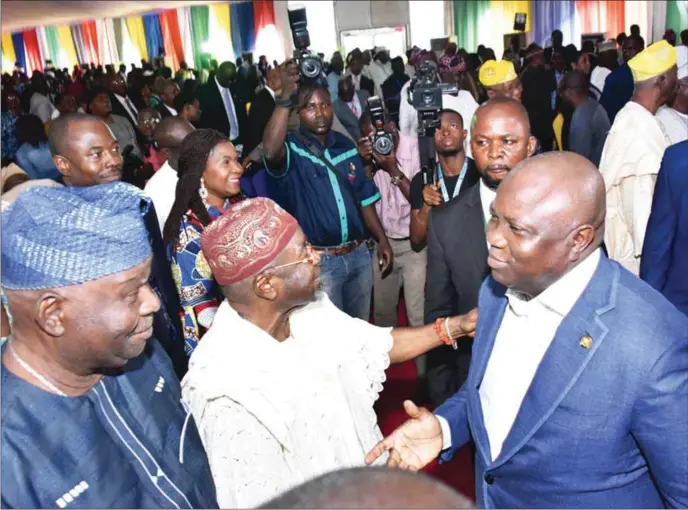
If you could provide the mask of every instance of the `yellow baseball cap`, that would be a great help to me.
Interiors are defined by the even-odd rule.
[[[483,86],[490,87],[511,81],[517,78],[514,66],[512,62],[508,60],[502,60],[498,61],[490,60],[484,63],[480,68],[479,73],[479,79]]]
[[[665,40],[653,44],[627,62],[632,72],[634,82],[641,82],[652,78],[665,72],[675,65],[677,61],[677,54],[675,48]]]

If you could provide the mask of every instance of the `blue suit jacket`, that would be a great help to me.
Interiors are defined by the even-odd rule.
[[[659,291],[680,310],[688,316],[688,140],[667,148],[657,179],[649,221],[644,242],[640,268],[640,277]]]
[[[610,123],[613,124],[616,116],[621,109],[628,103],[633,95],[634,88],[634,84],[632,72],[627,63],[625,63],[610,73],[606,78],[603,92],[599,102],[606,109]]]
[[[482,285],[478,305],[480,312],[468,379],[463,388],[435,411],[450,424],[452,447],[441,454],[441,460],[446,461],[472,437],[476,444],[476,493],[478,506],[489,508],[527,507],[604,508],[656,508],[688,505],[688,319],[656,291],[614,262],[603,256],[592,280],[571,311],[563,320],[537,371],[499,456],[492,461],[478,392],[507,303],[505,288],[489,276]],[[592,338],[592,348],[586,349],[579,345],[581,337],[587,334]]]

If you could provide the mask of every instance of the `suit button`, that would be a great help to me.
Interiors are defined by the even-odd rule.
[[[489,474],[487,474],[484,476],[484,480],[488,485],[492,485],[493,484],[495,480],[493,476]]]

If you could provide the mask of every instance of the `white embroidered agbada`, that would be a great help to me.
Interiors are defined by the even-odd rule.
[[[638,103],[629,101],[617,115],[606,140],[601,159],[599,168],[605,182],[606,192],[606,214],[605,243],[610,257],[635,274],[639,274],[640,258],[651,208],[655,182],[667,144],[665,137],[654,115]]]
[[[291,338],[281,342],[239,316],[225,300],[219,308],[212,326],[192,355],[188,373],[182,382],[184,399],[190,405],[209,459],[221,508],[253,507],[311,478],[336,469],[364,465],[364,455],[382,438],[373,406],[382,388],[393,342],[390,328],[380,328],[350,317],[336,308],[324,293],[318,293],[316,301],[293,313],[290,319]]]

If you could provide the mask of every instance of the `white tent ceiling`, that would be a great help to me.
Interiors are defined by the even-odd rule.
[[[126,16],[143,13],[159,9],[167,9],[197,4],[204,4],[215,3],[211,0],[137,1],[77,0],[73,1],[49,0],[2,0],[0,7],[3,32],[48,25],[69,24],[88,20]]]

